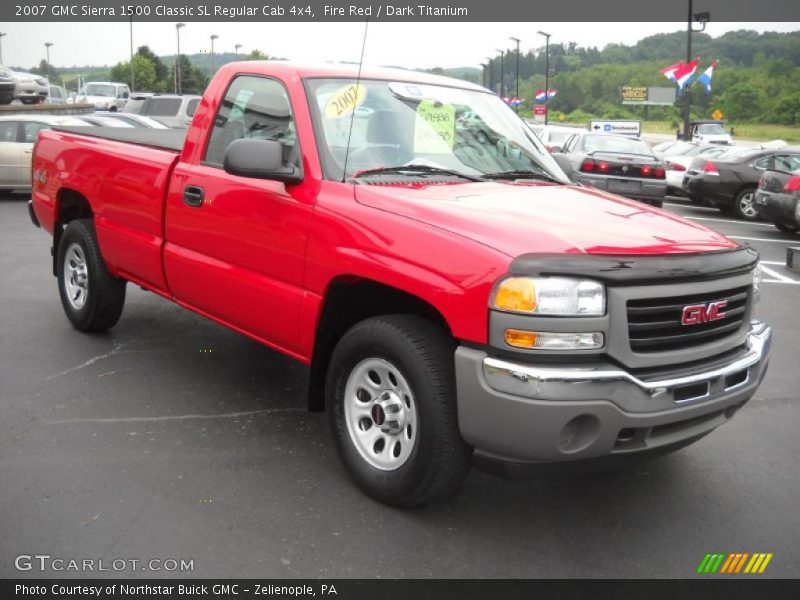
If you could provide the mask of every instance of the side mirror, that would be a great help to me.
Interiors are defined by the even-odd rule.
[[[552,157],[567,176],[568,178],[572,179],[574,173],[574,169],[573,165],[571,161],[566,155],[559,152],[555,152],[551,154]]]
[[[301,182],[303,178],[302,171],[293,166],[283,164],[283,153],[280,143],[272,140],[254,139],[239,139],[232,142],[227,149],[223,161],[223,167],[226,172],[235,175],[252,178],[276,180],[289,184],[296,184]]]

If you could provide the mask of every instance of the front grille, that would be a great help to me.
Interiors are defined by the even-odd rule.
[[[627,312],[630,347],[632,351],[642,353],[672,351],[679,350],[719,340],[734,334],[739,330],[746,315],[749,295],[749,287],[745,286],[726,290],[673,297],[627,300]],[[722,319],[689,325],[682,325],[683,308],[690,305],[704,305],[723,300],[727,301],[727,305],[722,311],[726,315]]]

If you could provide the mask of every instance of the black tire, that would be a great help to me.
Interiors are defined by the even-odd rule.
[[[731,209],[733,216],[740,219],[750,221],[755,221],[759,218],[758,213],[755,207],[755,188],[744,188],[736,195]]]
[[[794,234],[798,232],[797,226],[788,225],[783,223],[775,222],[774,225],[778,230],[784,233],[790,234]]]
[[[62,234],[59,243],[57,257],[57,274],[60,298],[67,317],[76,329],[86,332],[101,332],[107,330],[117,323],[121,315],[125,302],[126,282],[111,275],[106,268],[98,245],[93,221],[89,218],[70,222]],[[65,263],[68,259],[77,267],[65,269]],[[68,290],[78,290],[73,300]],[[70,260],[82,256],[82,262]],[[85,279],[85,286],[79,283]]]
[[[387,315],[364,320],[347,331],[335,348],[329,368],[326,384],[326,399],[330,426],[337,451],[351,478],[367,494],[384,503],[406,507],[424,504],[453,494],[471,467],[471,449],[461,438],[457,420],[454,363],[455,343],[446,333],[426,319],[410,315]],[[369,421],[368,431],[377,426],[375,433],[385,440],[383,450],[375,453],[369,460],[390,459],[388,452],[398,456],[396,438],[405,441],[406,425],[401,426],[399,438],[384,433],[374,416],[377,402],[394,389],[406,400],[402,416],[395,417],[410,423],[410,415],[414,413],[415,437],[410,444],[405,462],[393,468],[379,468],[369,462],[363,455],[348,426],[345,391],[363,365],[382,360],[396,371],[400,385],[389,374],[385,383],[376,384],[362,407],[371,417],[359,417],[358,428],[364,420]],[[359,388],[351,397],[354,406],[363,389]],[[406,382],[411,399],[402,392]]]

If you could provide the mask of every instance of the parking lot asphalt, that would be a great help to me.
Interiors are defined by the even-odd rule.
[[[739,223],[709,209],[669,201],[666,208],[758,248],[769,271],[758,314],[776,330],[770,370],[756,396],[729,424],[682,451],[626,471],[555,480],[505,480],[473,470],[458,496],[437,505],[408,511],[389,508],[362,495],[348,480],[335,455],[324,415],[304,412],[305,368],[260,345],[131,285],[122,321],[106,335],[83,335],[71,328],[60,307],[49,251],[50,237],[30,224],[23,196],[0,196],[0,577],[89,576],[93,573],[15,570],[15,556],[42,553],[65,559],[192,559],[193,572],[103,572],[99,576],[448,578],[492,577],[692,577],[706,552],[771,552],[775,555],[763,577],[797,577],[800,563],[800,469],[796,466],[800,450],[800,276],[782,266],[786,247],[800,243],[766,223]]]

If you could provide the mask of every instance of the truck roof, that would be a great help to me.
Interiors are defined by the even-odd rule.
[[[299,63],[284,61],[247,61],[226,64],[221,70],[230,70],[238,72],[258,72],[262,70],[274,74],[279,74],[286,77],[293,75],[303,78],[356,78],[359,74],[359,65],[335,63],[307,65]],[[434,85],[438,85],[492,93],[491,91],[483,87],[463,80],[417,71],[408,70],[400,68],[364,66],[361,71],[361,78],[394,81],[413,82]]]

